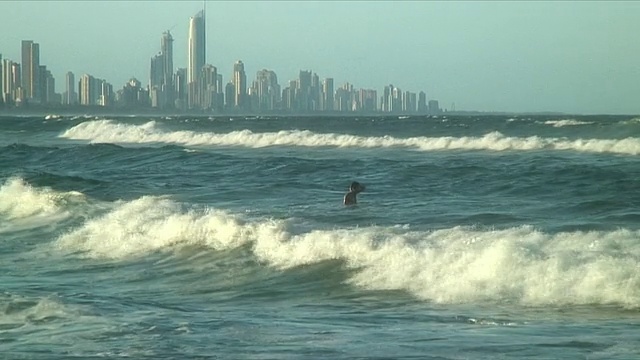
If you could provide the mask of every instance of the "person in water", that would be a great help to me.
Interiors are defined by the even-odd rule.
[[[357,203],[356,195],[364,190],[365,190],[365,186],[357,182],[352,182],[350,186],[349,191],[344,197],[344,205],[353,205]]]

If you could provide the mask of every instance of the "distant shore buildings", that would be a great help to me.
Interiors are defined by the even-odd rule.
[[[204,9],[189,19],[188,52],[188,63],[186,68],[174,68],[173,57],[173,38],[169,30],[161,34],[159,53],[151,58],[147,85],[134,77],[117,90],[107,81],[84,73],[76,80],[74,72],[67,71],[64,83],[65,90],[60,94],[55,92],[55,79],[45,65],[40,64],[40,45],[31,40],[23,40],[21,46],[22,63],[0,58],[0,108],[56,108],[99,107],[133,111],[145,110],[170,112],[203,113],[367,113],[438,114],[442,112],[437,100],[428,100],[425,92],[404,91],[391,84],[384,87],[380,93],[374,89],[358,89],[348,82],[336,88],[334,79],[330,77],[322,79],[315,73],[309,70],[301,70],[296,78],[280,86],[276,72],[266,69],[257,70],[254,81],[248,82],[244,64],[241,60],[235,61],[229,81],[223,87],[223,77],[215,66],[206,63],[206,38],[205,15]]]

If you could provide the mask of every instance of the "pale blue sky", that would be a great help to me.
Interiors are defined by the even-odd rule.
[[[279,1],[207,1],[207,62],[217,66],[226,83],[237,59],[244,61],[248,79],[253,80],[257,70],[265,68],[275,70],[283,87],[297,77],[299,70],[312,70],[322,77],[334,77],[336,87],[348,82],[359,88],[374,88],[380,93],[387,83],[412,92],[424,90],[430,99],[437,99],[445,109],[455,102],[457,110],[508,111],[557,111],[573,113],[640,113],[640,2],[611,2],[477,1],[455,2],[415,1]],[[65,72],[71,70],[78,76],[87,73],[108,80],[118,90],[132,75],[147,84],[150,58],[159,51],[161,33],[170,28],[174,38],[174,65],[186,68],[188,18],[202,8],[203,1],[0,1],[0,55],[20,62],[20,40],[27,39],[39,43],[41,62],[53,72],[61,92]]]

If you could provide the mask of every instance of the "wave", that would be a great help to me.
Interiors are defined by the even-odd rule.
[[[78,317],[79,312],[71,306],[63,304],[53,297],[35,298],[29,298],[21,296],[5,293],[0,296],[0,309],[3,315],[0,319],[0,324],[4,328],[18,328],[28,323],[36,324],[58,320],[72,320]]]
[[[84,195],[78,191],[62,192],[56,191],[47,187],[35,188],[27,183],[21,178],[14,177],[6,180],[4,184],[0,187],[0,217],[11,220],[30,218],[59,218],[68,216],[65,205],[71,202],[83,199]]]
[[[544,124],[547,125],[551,125],[554,127],[577,126],[584,125],[589,125],[594,124],[594,122],[588,121],[581,121],[573,119],[564,119],[562,120],[553,120],[545,121]]]
[[[640,124],[640,118],[632,118],[632,119],[620,121],[619,123],[623,125],[631,125]]]
[[[82,255],[90,258],[125,259],[144,256],[156,252],[169,252],[183,248],[197,246],[218,250],[248,247],[259,262],[280,269],[288,269],[331,260],[340,260],[353,272],[349,282],[355,286],[378,290],[404,290],[420,298],[437,303],[508,302],[529,305],[566,304],[613,304],[636,308],[640,306],[640,273],[636,270],[640,255],[640,231],[625,230],[581,232],[545,233],[528,226],[496,230],[462,227],[428,231],[412,231],[408,226],[370,227],[335,229],[313,229],[294,220],[253,219],[216,209],[190,209],[167,198],[146,196],[132,201],[117,203],[113,210],[58,238],[54,244],[59,250]]]
[[[154,120],[141,125],[135,125],[119,123],[112,120],[100,120],[81,123],[65,131],[59,137],[77,140],[86,140],[96,143],[163,144],[173,144],[185,146],[242,146],[252,148],[275,146],[332,147],[345,148],[407,148],[423,151],[458,150],[480,150],[501,151],[516,150],[520,151],[539,150],[569,150],[596,153],[640,154],[640,138],[610,139],[589,139],[545,138],[537,136],[523,137],[510,137],[494,131],[479,137],[422,137],[398,138],[390,136],[368,137],[354,135],[329,133],[325,134],[317,133],[306,130],[285,130],[277,132],[255,133],[249,130],[234,131],[229,133],[223,133],[184,131],[172,131],[166,132],[160,129]]]

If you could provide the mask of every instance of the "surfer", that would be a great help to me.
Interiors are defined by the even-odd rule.
[[[365,186],[357,182],[352,182],[350,186],[349,191],[344,197],[344,205],[353,205],[357,203],[356,195],[362,191],[365,190]]]

